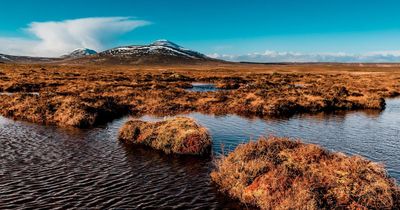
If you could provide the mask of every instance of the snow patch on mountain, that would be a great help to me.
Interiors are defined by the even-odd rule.
[[[4,60],[11,61],[13,60],[9,58],[4,55],[0,55],[0,60]]]
[[[202,54],[182,47],[174,43],[167,40],[158,40],[148,45],[136,45],[120,47],[115,48],[99,53],[102,55],[109,55],[117,57],[137,56],[152,55],[166,55],[170,56],[183,57],[193,59],[204,59],[208,57]]]
[[[90,55],[97,54],[97,52],[93,50],[85,48],[80,48],[76,49],[70,53],[66,55],[63,55],[62,58],[77,58]]]
[[[163,39],[159,39],[161,40],[157,40],[150,45],[157,46],[162,46],[176,49],[180,49],[185,50],[184,48],[170,41]]]

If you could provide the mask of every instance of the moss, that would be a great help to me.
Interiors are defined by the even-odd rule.
[[[267,139],[263,139],[238,146],[232,153],[216,161],[216,170],[211,173],[211,178],[220,188],[224,192],[244,203],[256,206],[263,209],[400,209],[400,189],[393,179],[389,178],[383,166],[358,156],[346,156],[340,153],[329,152],[316,145],[303,143],[299,141],[294,141],[284,138],[271,137]]]
[[[172,153],[175,154],[180,154],[203,155],[210,154],[212,142],[209,134],[206,128],[199,126],[193,119],[181,117],[180,117],[159,122],[146,122],[138,120],[132,120],[127,122],[121,129],[119,135],[119,139],[127,143],[134,144],[145,145],[158,150],[161,150],[168,154]]]

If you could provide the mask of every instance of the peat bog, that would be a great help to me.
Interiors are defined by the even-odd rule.
[[[51,124],[84,128],[104,123],[127,114],[141,115],[145,114],[168,115],[192,112],[199,112],[217,114],[237,114],[245,116],[270,117],[290,116],[300,113],[311,113],[344,110],[373,109],[380,110],[385,108],[385,98],[398,96],[400,91],[399,74],[388,68],[333,65],[310,65],[308,69],[303,66],[280,67],[280,72],[273,66],[267,66],[236,64],[221,64],[221,66],[168,66],[161,70],[155,67],[103,66],[44,65],[4,64],[0,66],[0,92],[14,93],[0,95],[0,111],[3,116],[43,124]],[[192,82],[213,83],[220,91],[188,91],[185,89],[193,87]],[[28,94],[34,92],[40,94]]]
[[[10,153],[5,161],[6,168],[1,174],[9,181],[2,184],[6,194],[7,207],[37,201],[43,205],[53,199],[59,199],[61,206],[67,207],[70,200],[60,197],[49,198],[43,197],[43,186],[49,185],[55,191],[68,185],[71,177],[77,181],[96,159],[89,159],[85,168],[77,165],[81,156],[73,156],[82,149],[73,143],[88,147],[88,141],[94,144],[93,149],[104,151],[97,154],[100,160],[105,157],[100,154],[109,154],[108,163],[100,166],[106,171],[94,178],[100,186],[90,182],[88,176],[64,192],[71,199],[77,199],[70,193],[87,185],[96,192],[80,202],[90,201],[86,207],[119,207],[127,205],[154,207],[159,206],[170,207],[189,206],[195,203],[200,207],[211,206],[218,207],[225,206],[224,200],[228,198],[221,195],[209,176],[213,166],[210,160],[187,158],[199,165],[198,174],[190,174],[194,171],[179,163],[176,168],[170,163],[186,159],[162,154],[161,162],[152,158],[127,166],[127,159],[137,158],[132,154],[122,157],[112,152],[122,149],[132,150],[129,146],[117,143],[118,131],[123,125],[119,120],[113,121],[127,115],[138,117],[149,115],[161,116],[188,115],[192,113],[211,114],[217,116],[233,115],[261,119],[290,119],[295,116],[357,110],[372,110],[379,112],[386,109],[386,99],[400,95],[400,77],[396,66],[382,67],[376,65],[334,64],[285,65],[281,66],[269,65],[229,64],[214,65],[118,66],[35,64],[0,64],[0,93],[0,112],[4,117],[44,125],[34,128],[7,119],[3,125],[13,129],[14,123],[23,127],[17,134],[11,134],[6,129],[1,131],[5,141],[16,140],[32,135],[25,143],[32,146],[32,150],[20,151],[11,144],[3,144]],[[298,146],[275,151],[273,156],[265,155],[269,150],[257,150],[260,154],[245,149],[241,157],[246,158],[248,154],[251,159],[240,160],[247,169],[237,176],[245,180],[242,188],[231,189],[232,181],[224,177],[229,175],[210,175],[221,190],[245,203],[268,209],[271,202],[283,208],[287,205],[312,208],[345,206],[353,208],[364,207],[371,208],[398,207],[398,188],[382,167],[362,158],[348,159],[315,146],[308,152],[308,146],[287,141]],[[295,198],[300,191],[305,193],[304,202],[296,203],[276,199],[265,187],[269,176],[262,173],[280,173],[285,183],[304,185],[321,190],[312,192],[275,185],[288,198]],[[137,164],[144,170],[154,164],[153,172],[146,172],[151,179],[148,187],[149,194],[128,192],[135,200],[120,197],[104,202],[109,198],[104,193],[114,190],[119,195],[123,185],[133,180],[131,190],[136,189],[143,178],[140,174],[128,175],[131,171],[123,168],[135,168]],[[136,135],[138,130],[153,133],[163,134],[165,128],[158,130],[157,126],[168,128],[167,136],[181,136],[162,123],[152,123],[128,121],[129,132],[125,132],[128,141],[139,137],[155,147],[151,142],[158,136],[147,135],[148,139]],[[339,167],[353,167],[348,178],[338,178],[336,172],[322,174],[309,168],[319,168],[318,164],[333,165]],[[19,176],[30,181],[21,192],[15,184],[22,180],[10,178],[12,167],[7,167],[13,160],[21,161]],[[181,186],[193,186],[189,177],[198,179],[205,187],[204,192],[197,188],[183,188],[180,194],[170,183],[187,179]],[[379,198],[384,197],[388,199],[373,200],[361,193],[353,194],[354,183],[359,183]],[[49,147],[43,147],[43,157],[29,155],[37,147],[42,147],[49,142]],[[62,171],[71,166],[68,161],[76,165],[78,173],[71,171],[63,178]],[[51,171],[59,171],[61,182],[51,179],[47,183]],[[140,156],[152,156],[157,153],[138,147]],[[214,84],[199,91],[190,91],[197,84]],[[60,134],[60,129],[73,130],[74,128],[91,128],[77,131],[77,137],[69,131]],[[170,201],[164,196],[185,194],[182,199]],[[308,166],[301,154],[314,158],[317,160]],[[112,175],[110,168],[113,164],[124,177]],[[104,130],[96,134],[105,124],[115,126],[117,121],[118,128]],[[322,184],[338,182],[344,183],[340,189]],[[258,158],[271,160],[271,165],[259,165]],[[55,164],[53,158],[59,158],[61,153],[68,159],[61,158],[64,164]],[[72,154],[65,154],[63,143],[70,144]],[[61,134],[67,141],[55,142],[54,138]],[[45,164],[44,172],[33,163]],[[27,200],[16,199],[22,194],[28,194]],[[72,202],[69,207],[79,207],[82,203]],[[164,183],[158,188],[153,188],[152,183]],[[52,146],[56,153],[45,154]],[[47,127],[56,132],[49,137]],[[189,142],[188,148],[192,154],[193,144]],[[360,202],[350,202],[358,195]],[[41,139],[38,143],[28,141],[36,138]],[[372,181],[358,182],[365,177]],[[265,145],[274,144],[272,140],[266,141]],[[223,162],[218,163],[217,170],[221,169]],[[203,195],[198,200],[194,199],[199,193]],[[19,156],[29,158],[25,163]],[[83,151],[89,155],[91,147]],[[34,166],[32,174],[26,170]],[[39,186],[28,184],[39,181]],[[119,165],[113,162],[124,159]],[[112,148],[103,147],[104,142]],[[156,192],[167,193],[159,196]],[[254,143],[249,143],[250,147],[254,147]],[[209,136],[202,132],[201,136]]]

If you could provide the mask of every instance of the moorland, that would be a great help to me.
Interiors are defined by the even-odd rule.
[[[180,113],[199,112],[219,115],[228,114],[236,114],[250,117],[255,116],[263,118],[274,117],[287,117],[300,113],[330,112],[338,110],[351,110],[368,109],[381,110],[385,108],[385,98],[394,97],[400,95],[400,79],[399,66],[387,64],[249,64],[209,62],[195,65],[79,65],[57,64],[0,64],[0,114],[10,118],[42,124],[85,128],[104,123],[127,114],[136,115],[150,114],[159,115],[172,115]],[[193,82],[214,83],[219,90],[210,92],[199,92],[189,91]]]
[[[396,64],[332,64],[328,63],[308,64],[251,64],[220,62],[204,62],[196,64],[166,65],[139,65],[48,63],[0,63],[0,114],[9,118],[40,124],[84,128],[96,126],[126,115],[141,116],[147,114],[165,116],[194,112],[218,115],[235,114],[247,117],[273,118],[278,117],[289,117],[297,114],[331,112],[347,110],[385,110],[385,99],[400,96],[400,67]],[[358,156],[349,156],[326,150],[316,145],[311,145],[285,138],[272,137],[241,145],[228,155],[214,158],[215,166],[210,178],[221,191],[247,205],[265,209],[278,208],[282,209],[299,208],[315,209],[330,208],[367,209],[372,208],[398,208],[400,192],[397,184],[387,173],[383,166]],[[209,154],[212,142],[207,130],[198,125],[192,119],[176,118],[174,120],[152,123],[133,120],[129,121],[121,128],[119,138],[128,144],[148,146],[166,153],[189,154]],[[199,92],[191,90],[194,83],[207,83],[215,85],[216,90]]]

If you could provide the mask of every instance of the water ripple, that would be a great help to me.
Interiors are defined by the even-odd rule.
[[[218,192],[210,182],[209,173],[212,167],[211,159],[169,156],[142,148],[132,148],[118,142],[116,138],[119,129],[129,118],[122,118],[104,126],[88,130],[68,129],[49,127],[14,121],[0,117],[0,209],[20,208],[47,208],[51,209],[80,208],[141,208],[145,209],[164,208],[202,209],[241,208],[238,203],[229,200]],[[387,101],[387,109],[381,113],[349,112],[351,113],[329,115],[325,114],[296,116],[289,119],[277,119],[267,120],[242,118],[234,115],[222,116],[214,116],[195,113],[187,115],[196,119],[210,130],[214,141],[214,151],[218,153],[231,151],[239,144],[258,137],[272,134],[280,136],[298,137],[323,146],[334,151],[339,151],[349,154],[358,154],[385,164],[390,175],[400,181],[400,161],[398,157],[400,153],[400,99]],[[160,118],[145,116],[145,120],[159,120]]]

